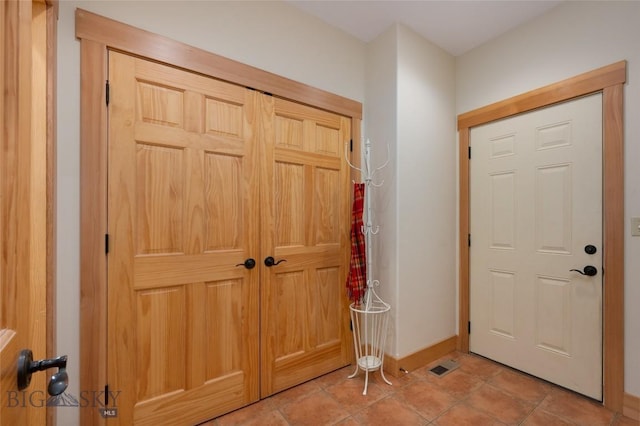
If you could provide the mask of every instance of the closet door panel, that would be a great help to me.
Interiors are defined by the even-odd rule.
[[[271,266],[261,265],[261,337],[262,347],[261,396],[264,397],[346,365],[350,359],[350,336],[345,284],[349,252],[349,169],[342,150],[350,137],[350,120],[339,115],[265,95],[262,99],[264,161],[261,178],[262,192],[262,253],[282,262]]]
[[[283,162],[279,162],[274,165],[273,175],[274,175],[272,192],[279,196],[274,200],[278,207],[274,212],[273,223],[274,228],[275,244],[282,247],[289,246],[304,246],[306,226],[305,219],[305,209],[309,207],[305,197],[306,192],[305,183],[305,175],[306,171],[304,165]]]
[[[246,259],[258,256],[259,199],[255,112],[258,97],[254,91],[160,64],[114,52],[110,54],[109,163],[108,346],[108,368],[109,388],[119,392],[118,417],[109,420],[115,424],[132,425],[196,424],[257,400],[259,396],[259,268],[248,269],[243,266]]]

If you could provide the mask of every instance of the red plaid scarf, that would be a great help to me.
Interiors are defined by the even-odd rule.
[[[349,299],[356,304],[360,304],[365,294],[367,277],[366,276],[366,264],[365,241],[363,231],[363,222],[364,198],[365,184],[361,183],[354,183],[354,197],[352,215],[351,240],[351,249],[350,268],[346,283]]]

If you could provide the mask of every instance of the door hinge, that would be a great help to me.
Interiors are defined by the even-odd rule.
[[[106,82],[105,91],[106,103],[107,107],[109,105],[110,97],[110,84],[108,80]]]
[[[350,142],[350,152],[353,152],[353,139],[351,139]]]
[[[472,333],[471,332],[471,323],[469,320],[468,325],[468,334]]]
[[[471,236],[472,235],[468,234],[468,247],[471,247]]]
[[[468,158],[471,159],[471,146],[469,146],[468,149]]]
[[[104,402],[105,407],[108,406],[109,390],[109,384],[105,385],[104,390],[105,399]]]
[[[108,254],[109,252],[109,234],[105,234],[105,254]]]

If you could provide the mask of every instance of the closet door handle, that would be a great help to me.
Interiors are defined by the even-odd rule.
[[[274,258],[271,256],[269,256],[264,259],[264,264],[268,267],[274,266],[286,261],[286,259],[281,259],[276,262]]]
[[[249,258],[245,260],[244,263],[240,263],[235,265],[236,267],[239,266],[243,266],[247,269],[251,269],[255,267],[256,266],[256,262],[253,258]]]

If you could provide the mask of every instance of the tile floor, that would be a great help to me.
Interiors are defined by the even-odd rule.
[[[255,425],[383,425],[387,426],[408,425],[469,426],[500,425],[554,426],[569,425],[589,426],[606,425],[640,425],[638,421],[614,413],[588,399],[480,357],[455,352],[436,362],[411,372],[400,378],[388,377],[393,385],[384,384],[378,372],[371,373],[367,396],[363,396],[364,373],[351,380],[346,377],[353,372],[354,367],[346,367],[205,423],[200,426]],[[455,358],[461,367],[441,377],[433,375],[429,370],[439,362]]]

